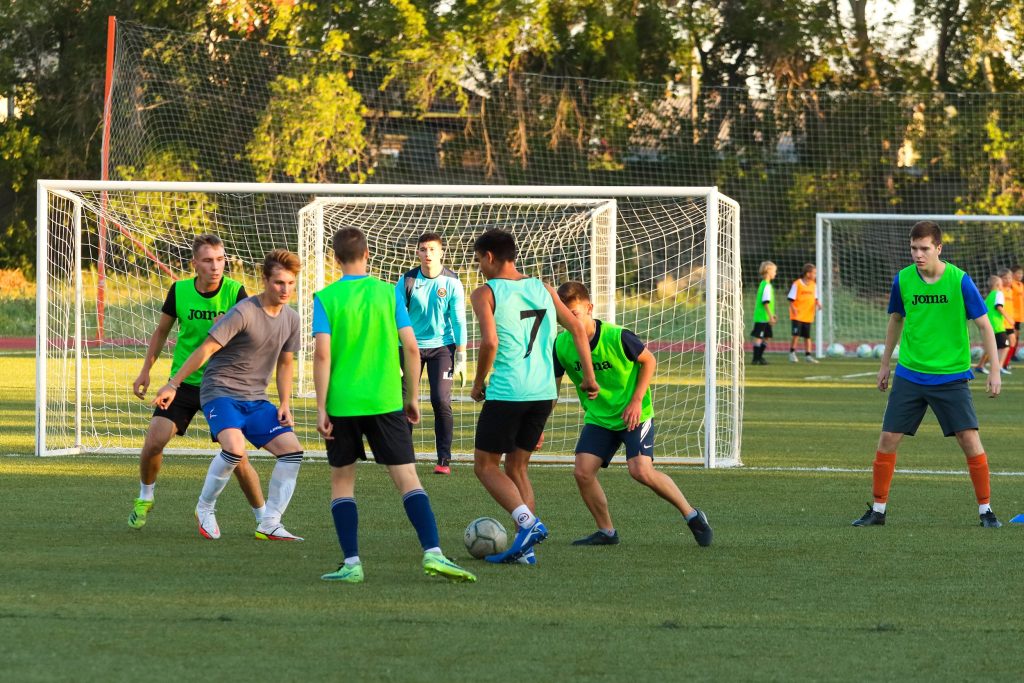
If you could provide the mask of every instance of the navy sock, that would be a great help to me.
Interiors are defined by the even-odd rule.
[[[403,496],[403,503],[408,517],[415,529],[423,550],[439,547],[439,537],[435,517],[428,497],[423,489],[414,489]]]
[[[358,556],[358,512],[355,499],[346,497],[334,499],[331,504],[331,510],[339,543],[343,553],[346,558]]]

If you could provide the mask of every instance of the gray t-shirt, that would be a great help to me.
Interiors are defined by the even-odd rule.
[[[300,322],[298,313],[288,306],[284,306],[276,317],[269,316],[261,305],[258,296],[252,296],[234,305],[219,321],[212,326],[208,334],[223,347],[211,357],[205,370],[201,386],[200,401],[203,405],[214,399],[225,396],[242,401],[269,400],[266,390],[281,352],[298,352],[300,344]]]

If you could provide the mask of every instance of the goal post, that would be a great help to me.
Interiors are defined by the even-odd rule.
[[[445,240],[445,265],[457,273],[467,294],[483,282],[472,254],[472,242],[484,230],[497,227],[513,232],[519,248],[517,268],[556,287],[567,280],[581,280],[592,290],[597,318],[634,330],[659,360],[653,388],[659,462],[702,464],[709,467],[739,466],[743,399],[741,280],[739,270],[739,205],[713,188],[297,184],[74,181],[40,181],[38,188],[37,455],[139,451],[152,408],[130,394],[171,281],[192,276],[190,245],[195,234],[212,231],[224,240],[229,263],[226,275],[242,282],[251,295],[261,290],[259,271],[265,253],[280,246],[298,252],[303,262],[294,303],[302,318],[303,347],[297,357],[298,381],[292,403],[298,435],[309,453],[322,453],[323,445],[315,430],[315,403],[312,397],[310,329],[313,293],[339,276],[329,243],[337,227],[359,227],[369,236],[371,274],[391,283],[418,264],[415,253],[418,234],[438,232]],[[571,461],[584,415],[568,382],[563,382],[559,405],[551,417],[538,460]],[[470,459],[478,407],[458,385],[453,396],[455,458]],[[413,434],[419,458],[433,458],[434,444],[429,396],[425,383],[421,389],[424,419]],[[210,452],[209,436],[200,417],[167,452]],[[98,329],[96,278],[101,255],[106,273],[103,330]],[[168,374],[170,354],[166,349],[151,373],[150,395]],[[478,331],[467,304],[470,373],[474,365]],[[97,234],[102,223],[107,233],[102,248]]]
[[[987,278],[1001,268],[1020,263],[1024,258],[1024,216],[933,214],[819,213],[816,217],[816,264],[823,312],[816,332],[817,354],[822,357],[833,344],[842,344],[848,353],[861,345],[877,345],[883,343],[888,319],[887,307],[893,279],[899,270],[911,264],[909,245],[910,228],[918,221],[934,221],[943,231],[942,259],[955,264],[969,274],[983,294],[987,291]]]

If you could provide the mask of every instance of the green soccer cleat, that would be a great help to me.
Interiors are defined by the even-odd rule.
[[[474,582],[478,579],[475,575],[460,567],[450,560],[440,554],[427,552],[423,555],[423,566],[425,574],[433,576],[440,575],[452,581],[459,581]]]
[[[128,518],[128,525],[134,529],[140,529],[146,524],[148,512],[153,507],[154,501],[137,498],[134,502],[134,507]]]
[[[364,575],[361,563],[351,565],[342,563],[336,571],[327,573],[321,576],[321,579],[327,581],[335,581],[351,583],[360,583],[364,581]]]

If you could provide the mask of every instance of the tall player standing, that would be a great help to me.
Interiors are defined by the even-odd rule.
[[[441,235],[434,233],[423,233],[418,240],[416,253],[421,265],[405,273],[398,281],[396,294],[406,305],[419,350],[420,366],[409,370],[419,379],[426,365],[430,389],[430,400],[434,415],[436,458],[435,474],[450,475],[451,446],[454,426],[451,399],[454,374],[465,374],[466,356],[466,323],[464,290],[458,276],[451,270],[443,266],[444,247]]]
[[[236,304],[248,296],[242,284],[224,275],[226,260],[224,245],[218,235],[202,234],[195,237],[192,246],[194,277],[177,281],[169,289],[158,324],[151,337],[141,371],[133,383],[133,393],[140,399],[144,398],[150,383],[150,372],[161,352],[174,323],[178,321],[178,333],[172,361],[171,376],[177,372],[188,357],[205,339],[214,322]],[[147,430],[139,461],[140,489],[127,522],[131,528],[140,529],[146,524],[148,514],[154,503],[155,485],[162,462],[163,450],[174,435],[183,436],[200,406],[200,389],[205,365],[183,379],[175,398],[166,408],[156,407]],[[265,507],[258,476],[247,458],[243,458],[235,470],[235,475],[259,522]]]
[[[262,270],[264,287],[262,292],[237,304],[210,329],[208,335],[158,393],[153,404],[165,406],[173,400],[184,378],[209,360],[201,385],[200,402],[212,434],[221,446],[221,451],[211,462],[195,511],[199,533],[207,539],[219,539],[220,531],[215,515],[216,501],[234,470],[246,454],[246,439],[257,448],[266,448],[277,460],[269,483],[266,510],[255,531],[255,538],[262,540],[302,541],[280,523],[293,495],[303,455],[302,448],[294,432],[290,403],[294,366],[294,353],[299,347],[299,315],[287,305],[294,291],[300,264],[298,256],[284,249],[275,249],[266,255]],[[270,401],[266,391],[275,370],[280,406],[276,408]]]
[[[556,320],[571,333],[581,364],[580,390],[593,400],[599,389],[594,373],[586,330],[558,298],[554,290],[539,280],[520,273],[516,266],[517,246],[511,233],[497,229],[484,232],[473,244],[478,265],[487,282],[472,293],[471,300],[480,328],[480,343],[476,374],[471,393],[475,401],[485,401],[479,416],[475,438],[474,473],[494,499],[510,513],[517,527],[516,536],[507,551],[485,557],[488,562],[507,563],[530,558],[531,547],[547,538],[548,531],[535,513],[535,498],[527,470],[530,457],[540,440],[557,395],[552,354],[556,333]],[[499,467],[504,454],[505,472]],[[487,376],[493,366],[493,371],[488,385]]]

